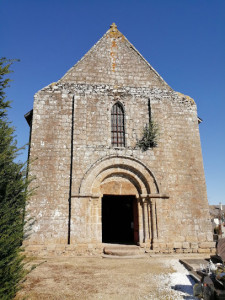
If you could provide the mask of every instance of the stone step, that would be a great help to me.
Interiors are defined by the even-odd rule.
[[[102,258],[113,259],[144,259],[142,258],[146,259],[146,257],[149,257],[145,254],[139,255],[130,255],[124,256],[112,255],[104,254],[103,253]]]
[[[134,245],[108,245],[104,247],[103,252],[105,255],[112,256],[127,256],[137,256],[142,255],[145,253],[144,249],[142,249],[138,246]]]
[[[119,244],[104,244],[105,249],[106,248],[119,249],[140,249],[140,246],[136,245]]]

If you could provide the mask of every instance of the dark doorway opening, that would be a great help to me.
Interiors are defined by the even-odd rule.
[[[135,196],[126,196],[108,195],[104,195],[102,199],[102,242],[107,243],[130,244],[138,244],[138,220],[137,201]]]

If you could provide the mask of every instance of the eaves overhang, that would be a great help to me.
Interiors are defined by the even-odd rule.
[[[32,123],[33,113],[33,109],[31,110],[23,116],[25,117],[25,118],[29,126],[31,127]]]

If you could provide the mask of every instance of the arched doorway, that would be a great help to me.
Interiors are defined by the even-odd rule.
[[[156,219],[154,210],[150,203],[151,196],[156,197],[159,195],[159,188],[153,173],[140,161],[132,157],[118,156],[112,156],[103,158],[92,165],[81,180],[79,191],[79,197],[85,199],[90,199],[90,229],[93,241],[109,243],[134,244],[153,243],[153,239]]]
[[[139,241],[138,211],[137,200],[135,196],[131,195],[103,195],[102,200],[102,242],[105,243],[130,244],[137,244]]]

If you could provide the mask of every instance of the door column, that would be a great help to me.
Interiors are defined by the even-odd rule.
[[[143,244],[143,242],[145,246],[150,247],[150,239],[151,233],[150,235],[151,225],[150,218],[150,214],[149,209],[150,211],[150,205],[148,195],[141,195],[139,198],[138,206],[139,208],[139,236],[140,244]]]
[[[149,241],[149,236],[148,232],[149,234],[148,218],[148,201],[147,197],[143,196],[145,197],[142,196],[142,200],[143,216],[143,241],[144,243],[148,243]]]
[[[157,223],[156,219],[157,221],[156,210],[156,205],[155,207],[156,203],[154,202],[156,202],[155,198],[151,198],[150,201],[151,220],[151,247],[152,249],[155,248],[155,247],[157,243],[158,237],[157,227]]]
[[[139,231],[139,244],[142,245],[143,245],[144,241],[144,224],[143,220],[144,222],[143,206],[143,202],[141,197],[139,196],[138,200],[137,198],[138,204],[138,215]]]

